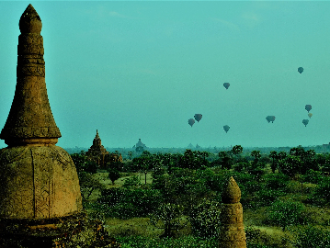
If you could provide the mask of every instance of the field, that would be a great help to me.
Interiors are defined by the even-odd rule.
[[[255,232],[265,243],[281,244],[285,246],[282,247],[295,247],[288,241],[294,238],[293,234],[288,230],[283,231],[281,227],[266,225],[264,225],[267,207],[260,207],[256,210],[244,209],[244,224],[247,235],[247,237],[252,237]],[[137,217],[124,220],[110,217],[106,217],[105,221],[105,225],[110,235],[117,237],[129,237],[140,236],[161,242],[158,237],[165,231],[156,228],[148,223],[149,218],[143,218]],[[316,184],[310,183],[302,183],[295,180],[291,180],[288,185],[290,193],[282,197],[283,200],[290,199],[300,201],[306,198],[305,192],[311,192],[316,186]],[[133,172],[127,173],[121,173],[121,177],[113,185],[108,176],[108,172],[99,170],[97,173],[93,174],[93,177],[101,182],[106,188],[121,187],[123,186],[125,178],[129,178],[137,175],[143,185],[145,182],[144,173]],[[326,218],[330,219],[330,209],[326,207],[319,208],[308,204],[307,209],[309,216],[314,219],[315,223],[321,223]],[[175,232],[175,239],[182,239],[189,238],[191,234],[191,227],[188,226],[183,229]],[[96,191],[90,196],[89,201],[94,203],[100,196],[100,192]],[[152,184],[152,177],[150,171],[147,174],[147,184]],[[265,168],[266,173],[271,173],[270,165],[268,164]],[[187,219],[187,216],[183,216],[182,220]]]

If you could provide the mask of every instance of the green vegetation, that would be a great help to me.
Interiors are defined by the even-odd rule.
[[[109,232],[113,236],[125,247],[215,247],[219,233],[222,189],[227,178],[233,175],[241,190],[241,200],[244,210],[244,223],[247,240],[247,247],[326,247],[330,247],[330,210],[329,206],[330,194],[330,179],[327,174],[330,170],[330,154],[317,154],[312,150],[305,151],[302,147],[291,148],[288,153],[272,151],[267,155],[255,150],[250,153],[243,153],[242,146],[234,146],[232,150],[213,153],[187,150],[182,154],[152,154],[145,151],[138,157],[118,165],[112,169],[94,171],[95,164],[91,164],[83,153],[71,155],[77,167],[82,192],[84,208],[88,210],[91,215],[104,221]]]

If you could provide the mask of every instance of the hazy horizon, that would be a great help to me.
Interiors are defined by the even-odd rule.
[[[162,1],[120,1],[100,2],[78,1],[63,2],[39,1],[0,1],[0,29],[3,35],[0,41],[1,66],[0,71],[0,129],[5,125],[14,95],[16,84],[17,47],[19,34],[18,21],[30,2],[39,14],[43,24],[42,33],[45,52],[46,82],[50,104],[56,122],[62,134],[57,145],[64,148],[75,147],[90,147],[98,129],[104,147],[132,147],[140,139],[149,147],[186,147],[190,144],[206,147],[225,147],[237,145],[244,147],[278,147],[315,146],[329,143],[330,115],[329,84],[330,52],[330,2],[324,1]],[[202,119],[191,127],[187,121],[196,114],[203,114]],[[309,118],[305,109],[305,104],[311,104],[313,117]],[[276,117],[274,123],[267,123],[266,118],[269,114]],[[310,119],[306,128],[302,123],[303,119]],[[227,91],[223,86],[224,82],[231,83]],[[223,129],[224,125],[231,126],[227,134]],[[304,67],[304,73],[298,73],[298,67]],[[0,148],[7,146],[0,139]]]

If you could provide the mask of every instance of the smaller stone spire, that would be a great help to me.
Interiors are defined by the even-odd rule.
[[[243,208],[241,203],[239,202],[241,197],[241,192],[236,182],[233,177],[230,177],[223,191],[222,196],[223,203],[221,208],[220,219],[221,222],[219,240],[219,248],[246,248],[246,236],[244,231],[243,218]]]
[[[230,204],[235,203],[239,203],[240,201],[241,196],[241,192],[239,187],[233,177],[231,176],[228,181],[228,183],[223,192],[222,193],[222,199],[223,203]]]

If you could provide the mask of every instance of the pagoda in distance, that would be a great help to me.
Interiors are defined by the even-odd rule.
[[[49,248],[53,247],[62,248],[84,247],[88,248],[97,247],[121,247],[110,238],[106,232],[101,221],[91,220],[83,209],[79,181],[76,168],[70,155],[62,148],[55,145],[61,136],[60,131],[55,122],[49,103],[45,80],[45,70],[43,38],[40,34],[42,26],[41,18],[30,3],[19,20],[20,31],[18,48],[17,81],[15,94],[8,117],[0,136],[8,146],[0,150],[0,248],[19,247],[33,248],[38,247]]]

